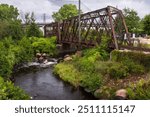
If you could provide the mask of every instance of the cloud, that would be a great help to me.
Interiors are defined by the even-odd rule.
[[[42,22],[43,14],[45,13],[47,18],[47,22],[53,21],[52,20],[52,16],[51,18],[52,13],[58,11],[59,8],[64,4],[68,4],[72,3],[78,6],[78,0],[0,0],[0,3],[5,3],[13,5],[18,8],[22,15],[23,15],[27,12],[34,12],[37,20],[38,22]],[[93,10],[100,9],[109,5],[113,6],[117,7],[116,6],[120,9],[122,9],[126,7],[132,8],[137,11],[139,15],[141,18],[145,15],[150,13],[150,0],[81,0],[82,4],[81,6],[83,11],[86,12],[88,12]]]
[[[51,16],[53,12],[58,10],[59,8],[59,7],[50,2],[48,1],[50,0],[0,0],[0,3],[3,3],[13,5],[18,8],[21,15],[22,17],[25,13],[30,12],[34,12],[36,18],[38,22],[41,22],[43,17],[43,14],[46,14],[47,19],[47,23],[48,22],[52,21],[49,19],[52,19]]]
[[[120,9],[122,9],[126,7],[131,8],[137,11],[139,15],[141,18],[145,16],[143,15],[149,14],[150,12],[150,1],[148,0],[82,0],[84,4],[85,3],[90,9],[91,7],[91,10],[99,9],[105,7],[109,5],[116,7],[116,6]]]

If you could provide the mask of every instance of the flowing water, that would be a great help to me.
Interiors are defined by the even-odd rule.
[[[52,67],[48,67],[50,68],[44,68],[46,69],[41,68],[35,71],[29,70],[31,71],[25,72],[21,72],[15,75],[15,85],[18,86],[24,90],[25,90],[26,93],[30,95],[32,99],[37,100],[84,100],[84,99],[88,100],[95,99],[92,95],[86,92],[82,89],[81,88],[75,89],[69,84],[64,82],[63,81],[52,74]]]

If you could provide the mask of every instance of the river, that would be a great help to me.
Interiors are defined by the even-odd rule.
[[[54,68],[50,67],[48,68],[44,68],[46,69],[41,68],[35,71],[30,70],[27,72],[21,72],[15,75],[15,86],[18,86],[23,89],[26,93],[30,95],[33,100],[91,100],[95,99],[92,95],[86,92],[81,88],[76,89],[70,85],[71,84],[66,83],[60,79],[53,75],[52,70]]]

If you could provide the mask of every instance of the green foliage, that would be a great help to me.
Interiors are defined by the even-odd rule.
[[[49,38],[31,38],[32,44],[32,46],[35,52],[47,53],[52,56],[52,55],[56,54],[56,37],[53,37]]]
[[[18,63],[25,62],[27,62],[33,60],[34,54],[34,49],[33,49],[31,40],[29,38],[25,38],[25,37],[19,41],[18,44],[18,49],[17,47],[13,49],[15,53],[17,60],[18,58]]]
[[[7,36],[7,31],[9,24],[7,21],[0,21],[0,39],[1,39]]]
[[[109,51],[108,47],[111,41],[109,37],[108,36],[104,34],[104,36],[103,34],[101,38],[101,42],[100,46],[94,47],[96,48],[88,49],[87,49],[83,51],[83,55],[84,57],[83,58],[87,59],[91,59],[92,61],[92,58],[94,63],[96,60],[108,60],[109,56]]]
[[[1,54],[0,59],[0,76],[5,77],[3,78],[8,79],[10,76],[12,72],[12,70],[15,64],[16,64],[27,61],[31,60],[33,57],[33,50],[30,42],[28,41],[30,40],[25,39],[25,38],[19,41],[15,42],[10,38],[5,38],[4,40],[0,41],[0,51],[1,49],[0,54]]]
[[[52,16],[55,21],[61,21],[65,19],[67,19],[71,17],[76,16],[78,15],[78,11],[76,5],[70,4],[66,4],[64,5],[60,8],[58,12],[54,12]]]
[[[14,62],[13,63],[14,59],[14,54],[10,52],[12,51],[9,50],[10,47],[6,46],[8,44],[4,44],[3,42],[0,42],[0,51],[1,49],[0,54],[1,54],[0,59],[0,75],[6,78],[8,78],[12,72],[12,70]],[[7,47],[9,48],[6,48]]]
[[[127,88],[129,99],[142,100],[146,100],[150,99],[150,79],[145,79],[147,80],[141,79],[140,81],[135,84],[132,84],[131,82],[130,87]]]
[[[139,17],[137,12],[135,10],[127,8],[126,8],[124,9],[123,10],[123,14],[124,12],[125,19],[129,32],[131,32],[135,33],[136,31],[137,29],[138,31],[139,27],[140,17]]]
[[[101,86],[102,80],[102,75],[95,72],[91,73],[93,72],[82,72],[83,77],[80,83],[80,85],[91,92],[93,92]]]
[[[0,4],[0,39],[2,39],[6,37],[11,37],[16,40],[19,39],[21,39],[23,35],[23,31],[21,27],[21,22],[18,18],[19,14],[17,8],[16,8],[11,5],[10,6],[6,4]]]
[[[12,73],[12,72],[14,65],[24,62],[27,62],[32,60],[34,56],[34,49],[37,50],[33,46],[32,44],[38,42],[39,40],[45,41],[42,46],[39,47],[43,48],[42,51],[43,52],[47,52],[52,55],[54,53],[55,47],[56,49],[55,42],[56,38],[52,37],[54,38],[46,39],[44,40],[44,37],[43,39],[39,38],[24,38],[20,40],[16,41],[15,41],[10,38],[6,38],[0,41],[0,61],[0,75],[1,77],[2,75],[3,79],[0,77],[0,99],[29,99],[27,95],[20,89],[16,87],[10,82],[8,82],[9,79]]]
[[[19,13],[18,14],[18,9],[11,5],[10,6],[6,4],[0,4],[0,20],[9,20],[7,21],[14,20],[12,21],[17,20]]]
[[[32,60],[34,56],[34,51],[36,51],[40,50],[43,52],[49,53],[52,56],[56,48],[55,44],[56,38],[44,39],[38,38],[34,38],[32,41],[32,38],[26,38],[32,36],[36,37],[40,37],[41,36],[41,32],[35,23],[34,16],[34,14],[32,14],[31,19],[32,22],[29,23],[27,27],[26,33],[27,37],[21,38],[24,36],[21,24],[21,22],[18,18],[19,13],[18,12],[17,8],[4,4],[0,4],[0,52],[0,74],[3,78],[0,77],[0,99],[29,99],[29,98],[22,90],[17,87],[14,87],[14,86],[9,80],[13,70],[13,67],[17,64],[24,62],[27,62]]]
[[[14,87],[14,86],[11,82],[7,81],[5,83],[2,77],[0,77],[0,100],[11,100],[9,99],[14,100],[20,100],[29,99],[29,97],[27,94],[26,95],[24,91],[17,87]]]
[[[7,33],[11,38],[12,36],[12,39],[18,40],[22,38],[23,36],[23,30],[21,24],[21,22],[20,21],[16,21],[14,22],[9,22],[9,25],[7,29]]]
[[[138,52],[124,52],[118,51],[114,51],[111,53],[112,57],[113,62],[114,61],[121,62],[127,59],[128,60],[129,59],[133,61],[134,61],[134,63],[141,65],[143,65],[140,67],[144,66],[148,71],[150,68],[149,69],[150,63],[150,55],[148,54],[146,54]],[[138,65],[137,67],[139,67]]]
[[[7,79],[9,78],[12,72],[14,65],[19,63],[26,62],[33,60],[34,55],[34,51],[37,52],[39,51],[44,53],[44,52],[49,54],[50,55],[54,55],[56,51],[56,45],[55,43],[56,39],[57,38],[53,37],[49,39],[41,38],[24,38],[18,41],[14,41],[10,38],[6,38],[1,41],[0,42],[0,55],[1,53],[0,60],[0,76],[1,76]]]
[[[74,57],[73,61],[68,63],[68,62],[61,63],[55,66],[55,71],[62,79],[68,76],[68,77],[73,76],[68,82],[71,82],[72,85],[74,81],[73,79],[78,79],[78,84],[83,87],[92,92],[99,88],[102,82],[102,76],[100,72],[95,69],[96,64],[96,60],[97,61],[101,59],[101,54],[100,56],[99,50],[98,48],[94,48],[92,49],[88,49],[83,51],[83,57],[79,57],[79,58]],[[64,69],[71,69],[68,71],[64,71]],[[61,66],[58,70],[58,66],[62,65],[63,64],[63,66]],[[62,76],[64,73],[66,76]],[[66,75],[68,73],[69,75]],[[72,66],[69,66],[70,65]],[[60,72],[61,71],[63,72]]]
[[[114,99],[115,95],[115,91],[117,90],[117,87],[103,86],[102,87],[94,92],[94,96],[99,99],[108,99],[106,100],[110,99]]]
[[[121,64],[117,63],[113,64],[108,70],[108,73],[110,77],[110,78],[117,79],[123,78],[127,76],[128,76],[128,71],[127,67]]]
[[[143,28],[145,33],[149,35],[150,35],[150,14],[148,15],[146,15],[143,20]]]
[[[35,22],[35,17],[33,12],[32,12],[30,17],[30,13],[26,13],[25,16],[25,28],[26,36],[29,37],[42,37],[43,35],[42,31],[41,31]]]
[[[59,75],[59,77],[65,81],[70,83],[71,84],[76,87],[81,86],[85,88],[90,91],[95,91],[98,87],[99,89],[99,87],[101,83],[101,78],[102,78],[100,74],[96,74],[94,71],[94,73],[87,71],[81,71],[74,66],[73,64],[65,63],[62,63],[58,64],[55,66],[54,73],[58,75]]]
[[[134,75],[138,74],[141,75],[139,74],[144,74],[145,70],[143,66],[134,62],[130,59],[126,59],[122,61],[123,65],[127,67],[128,68],[128,72],[131,74],[136,74]]]
[[[77,87],[80,85],[81,77],[82,79],[81,73],[78,72],[80,71],[77,71],[75,67],[73,65],[64,63],[59,63],[61,64],[57,64],[55,67],[54,72],[57,76],[58,74],[60,78],[67,82],[68,82],[74,86]]]
[[[109,45],[111,42],[111,38],[105,34],[103,36],[102,34],[101,40],[101,44],[99,48],[99,52],[103,59],[104,60],[108,60],[109,58],[110,49],[109,51]]]
[[[113,62],[109,61],[97,61],[94,63],[94,67],[95,71],[100,73],[104,76],[108,73],[108,69],[112,66]]]
[[[42,35],[43,35],[41,31],[37,25],[38,24],[32,23],[26,27],[26,33],[27,37],[42,37]]]

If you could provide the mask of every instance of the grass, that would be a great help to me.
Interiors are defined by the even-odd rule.
[[[54,73],[60,76],[60,78],[76,87],[82,86],[83,87],[94,94],[95,97],[101,99],[114,99],[115,93],[117,90],[122,89],[122,88],[127,89],[129,95],[129,99],[150,99],[149,93],[150,89],[150,83],[146,81],[150,78],[147,73],[149,72],[149,67],[150,55],[146,55],[142,53],[126,52],[114,51],[111,53],[112,57],[112,61],[108,60],[109,59],[104,59],[102,55],[107,55],[105,54],[101,54],[102,51],[98,51],[100,50],[96,48],[88,50],[82,52],[82,56],[81,57],[74,55],[72,56],[73,60],[72,61],[64,62],[57,64],[54,69]],[[132,85],[137,87],[139,89],[135,90],[135,89]],[[140,82],[145,82],[141,85],[138,85],[142,83]]]

